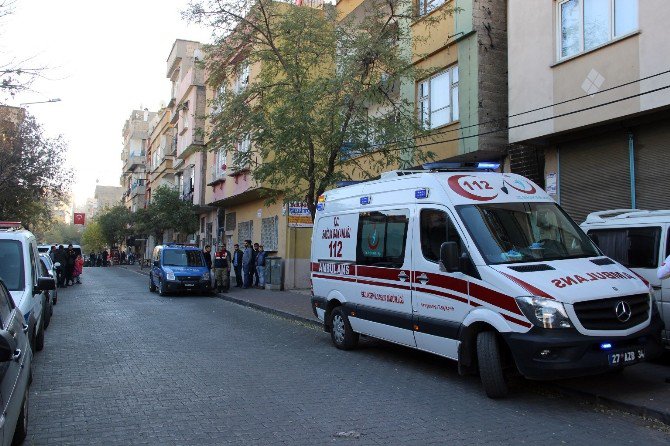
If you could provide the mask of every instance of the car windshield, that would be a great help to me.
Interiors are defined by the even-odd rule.
[[[23,255],[21,242],[14,240],[0,240],[0,277],[5,283],[9,291],[22,291],[25,287],[25,281]]]
[[[468,231],[488,264],[501,264],[566,259],[570,258],[591,257],[601,255],[598,249],[576,224],[554,203],[516,203],[469,205],[458,206],[457,209]]]
[[[163,256],[163,262],[164,266],[182,266],[195,267],[204,266],[202,254],[199,250],[188,250],[166,249]]]

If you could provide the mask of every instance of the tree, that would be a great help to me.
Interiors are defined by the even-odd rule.
[[[212,116],[211,146],[234,152],[234,164],[250,169],[255,180],[263,186],[271,201],[280,197],[286,201],[305,201],[314,216],[318,196],[339,181],[374,177],[387,168],[416,165],[432,158],[432,152],[415,150],[415,137],[426,134],[415,110],[413,95],[403,94],[398,86],[412,84],[425,73],[412,66],[412,48],[420,39],[410,35],[409,22],[416,18],[411,0],[368,0],[364,15],[351,21],[334,16],[333,8],[300,7],[272,0],[205,0],[192,2],[186,15],[193,20],[210,24],[220,36],[214,45],[207,47],[206,65],[212,86],[220,88]],[[229,81],[247,72],[246,65],[261,71],[250,80],[244,79],[231,88]],[[444,14],[450,14],[454,10],[442,9],[425,19],[427,24],[437,23]],[[246,137],[251,141],[249,150],[235,150]]]
[[[167,186],[163,185],[155,189],[152,193],[151,201],[147,208],[138,210],[135,214],[135,232],[153,235],[157,241],[163,243],[163,235],[165,231],[172,230],[184,234],[192,234],[198,230],[198,219],[194,211],[193,202],[181,200],[178,191]]]
[[[74,244],[79,244],[82,237],[82,232],[80,228],[72,224],[68,224],[59,221],[57,222],[53,222],[49,228],[41,234],[38,230],[35,234],[40,242],[47,244],[62,244],[66,246],[71,243]]]
[[[131,233],[132,213],[124,206],[119,204],[108,209],[97,217],[97,221],[100,227],[103,239],[108,245],[113,246],[122,243]]]
[[[87,223],[81,236],[82,249],[86,252],[100,252],[106,247],[106,241],[99,223],[95,220],[94,220]]]
[[[54,139],[45,137],[42,128],[32,116],[23,114],[16,109],[0,106],[0,220],[20,220],[29,227],[50,224],[51,216],[50,204],[64,200],[67,196],[72,179],[72,173],[64,167],[67,147],[61,136]]]

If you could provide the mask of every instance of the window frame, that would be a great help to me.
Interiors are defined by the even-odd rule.
[[[417,107],[416,111],[422,126],[425,130],[433,130],[459,122],[460,116],[460,112],[454,113],[455,108],[459,106],[458,102],[460,97],[459,87],[460,75],[458,63],[455,63],[432,75],[417,82],[415,89],[415,94]],[[445,74],[448,74],[449,94],[449,120],[445,123],[435,126],[431,124],[433,111],[431,107],[432,89],[432,81]],[[428,107],[428,120],[424,119],[424,111],[423,106],[424,102]],[[421,96],[422,84],[427,84],[427,95]],[[456,81],[454,81],[454,72],[459,72],[456,76]],[[457,92],[455,101],[454,91]]]
[[[649,258],[653,260],[654,264],[649,266],[630,265],[630,257],[625,261],[604,251],[600,245],[594,241],[594,244],[606,255],[627,268],[631,268],[648,269],[652,270],[657,268],[663,260],[660,258],[663,242],[662,228],[659,224],[646,225],[641,225],[620,226],[604,227],[596,227],[588,228],[587,232],[587,236],[592,239],[593,234],[598,238],[599,233],[622,231],[626,233],[627,242],[630,244],[631,240],[630,235],[630,231],[649,230],[655,238],[653,247],[654,251]]]
[[[410,232],[411,214],[410,209],[392,209],[374,210],[358,213],[358,228],[356,238],[356,265],[386,268],[401,269],[405,265],[407,254],[407,242]],[[363,229],[365,225],[365,218],[380,216],[376,214],[384,217],[384,227],[385,225],[383,244],[384,242],[383,255],[378,258],[364,255],[362,244]],[[394,256],[395,262],[390,261],[391,257],[387,256],[388,246],[388,236],[389,217],[396,218],[401,217],[405,217],[405,225],[402,243],[402,253],[398,256]],[[366,261],[366,259],[378,260],[376,262]],[[380,264],[387,264],[392,263],[394,265],[377,265]],[[398,223],[393,221],[391,223]]]
[[[419,17],[423,17],[427,15],[436,10],[445,4],[446,4],[451,0],[418,0],[416,4],[417,6],[417,14]],[[432,3],[439,3],[434,6],[430,7]]]
[[[424,231],[423,216],[431,212],[443,214],[446,218],[447,227],[445,226],[446,233],[445,234],[445,242],[454,241],[458,242],[459,258],[464,249],[464,244],[462,236],[452,217],[446,210],[434,207],[427,207],[419,209],[419,242],[422,257],[425,261],[430,262],[435,264],[439,264],[439,253],[437,259],[430,259],[424,249],[423,237]],[[450,240],[450,232],[454,232],[458,238],[457,240]]]
[[[560,62],[574,58],[605,46],[639,32],[639,0],[636,2],[637,14],[637,25],[634,30],[618,35],[616,33],[616,0],[609,0],[609,11],[610,21],[609,38],[604,42],[588,49],[585,48],[584,24],[584,13],[586,0],[580,0],[579,14],[579,49],[576,53],[564,56],[562,54],[563,41],[562,30],[562,6],[567,3],[574,0],[558,0],[556,3],[555,19],[556,29],[556,61]]]

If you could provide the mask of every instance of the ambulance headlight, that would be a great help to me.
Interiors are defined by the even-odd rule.
[[[535,296],[522,296],[516,298],[518,305],[525,316],[536,326],[546,328],[570,328],[571,324],[568,316],[562,303],[553,300]]]

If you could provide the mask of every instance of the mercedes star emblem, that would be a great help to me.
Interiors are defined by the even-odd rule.
[[[615,313],[618,320],[622,322],[627,322],[631,318],[632,312],[630,304],[624,301],[619,301],[615,307]]]

